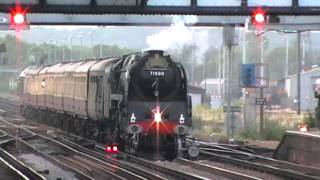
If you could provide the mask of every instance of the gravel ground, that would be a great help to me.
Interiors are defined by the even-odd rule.
[[[173,161],[170,162],[166,161],[157,161],[157,164],[173,169],[188,173],[193,174],[195,174],[201,176],[205,178],[217,180],[229,180],[229,178],[227,178],[217,175],[213,174],[209,172],[199,170],[189,166],[183,165],[177,162]]]
[[[274,151],[277,147],[279,143],[279,141],[262,141],[256,140],[258,141],[252,140],[248,141],[246,144],[252,145],[256,145],[256,146],[270,149],[274,149]]]
[[[70,179],[78,179],[75,174],[69,171],[67,171],[56,165],[44,159],[43,158],[33,154],[22,154],[18,156],[18,158],[37,171],[49,179],[59,179],[63,178]]]
[[[258,171],[252,170],[245,168],[239,167],[231,164],[218,162],[205,160],[201,160],[198,162],[205,164],[212,166],[213,166],[226,169],[232,171],[237,172],[248,175],[260,178],[266,180],[282,180],[285,179],[271,174],[270,174]]]

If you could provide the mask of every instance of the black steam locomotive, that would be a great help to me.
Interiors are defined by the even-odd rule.
[[[35,118],[48,124],[89,138],[95,138],[100,142],[111,144],[116,143],[122,150],[133,153],[137,153],[141,150],[157,150],[167,159],[174,159],[177,155],[178,149],[188,150],[191,156],[197,156],[198,150],[193,144],[186,140],[192,124],[191,113],[191,100],[187,93],[187,85],[186,74],[181,64],[175,62],[162,51],[153,50],[125,55],[121,57],[76,61],[43,66],[34,66],[26,69],[20,74],[21,97],[21,113],[29,118]],[[117,146],[110,146],[108,150],[117,150]]]

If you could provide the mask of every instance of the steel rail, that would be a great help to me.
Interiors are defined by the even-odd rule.
[[[209,179],[204,177],[203,177],[185,172],[178,171],[173,169],[162,166],[150,161],[142,159],[132,155],[127,155],[128,157],[128,161],[133,162],[142,166],[146,167],[150,169],[159,171],[163,173],[168,174],[173,177],[178,179],[193,180],[200,180]]]
[[[233,179],[242,180],[261,180],[261,178],[259,178],[236,172],[221,168],[200,163],[193,161],[188,160],[183,158],[178,158],[180,159],[177,159],[179,163],[193,167],[197,169],[206,171],[214,174]]]
[[[0,152],[1,160],[2,161],[11,166],[15,169],[23,174],[27,179],[36,180],[46,180],[46,178],[20,161],[12,155],[5,151],[4,149],[0,148]]]
[[[229,157],[212,153],[206,152],[204,151],[200,151],[200,155],[210,160],[219,161],[227,163],[231,163],[239,166],[255,170],[258,170],[262,172],[266,172],[274,175],[281,176],[286,178],[295,179],[299,179],[303,180],[307,179],[314,180],[320,180],[320,177],[317,177],[304,174],[284,169],[282,169],[258,163],[250,162]]]
[[[143,169],[139,169],[138,167],[133,166],[121,161],[107,157],[101,153],[98,152],[90,149],[88,149],[77,144],[68,140],[63,139],[61,138],[57,138],[56,140],[64,144],[88,155],[98,159],[101,161],[108,163],[113,164],[124,169],[126,169],[132,172],[134,172],[147,179],[159,180],[163,180],[167,178],[165,178],[160,176],[152,173],[148,171]]]
[[[117,174],[124,177],[128,179],[134,179],[138,180],[141,179],[145,180],[145,178],[136,174],[134,171],[129,171],[123,168],[121,168],[111,163],[107,163],[95,158],[95,157],[90,156],[84,152],[83,151],[79,151],[63,143],[56,139],[52,139],[42,135],[36,133],[31,130],[24,128],[18,125],[16,125],[10,122],[5,121],[5,123],[9,124],[16,127],[17,128],[22,129],[25,131],[33,134],[48,141],[50,141],[58,145],[59,146],[64,148],[70,151],[77,153],[83,157],[84,157],[96,163],[100,163],[106,166],[107,167],[115,167],[113,168],[117,169]],[[113,176],[113,174],[109,174],[115,178],[117,178],[118,175]],[[29,138],[28,136],[26,139],[26,141],[28,137]],[[154,176],[153,177],[154,179]]]

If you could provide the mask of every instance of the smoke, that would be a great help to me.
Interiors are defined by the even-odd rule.
[[[155,49],[169,51],[173,51],[178,53],[181,52],[184,46],[191,46],[195,47],[193,52],[196,57],[198,62],[202,60],[205,52],[209,49],[210,45],[209,40],[209,35],[208,30],[196,28],[189,27],[186,25],[192,25],[198,22],[197,16],[172,16],[172,23],[170,27],[161,31],[160,32],[147,37],[146,40],[148,47],[147,49]]]

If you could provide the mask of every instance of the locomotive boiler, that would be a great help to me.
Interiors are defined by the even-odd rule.
[[[181,64],[173,61],[171,57],[162,51],[152,50],[116,57],[68,62],[42,66],[35,66],[25,69],[20,76],[21,98],[21,113],[28,118],[35,118],[48,124],[85,137],[94,138],[101,142],[108,144],[117,144],[121,150],[135,154],[141,151],[157,151],[167,159],[174,159],[177,155],[179,149],[187,150],[190,156],[198,156],[198,149],[192,142],[185,140],[192,126],[191,107],[191,100],[187,93],[187,83],[186,74]]]

